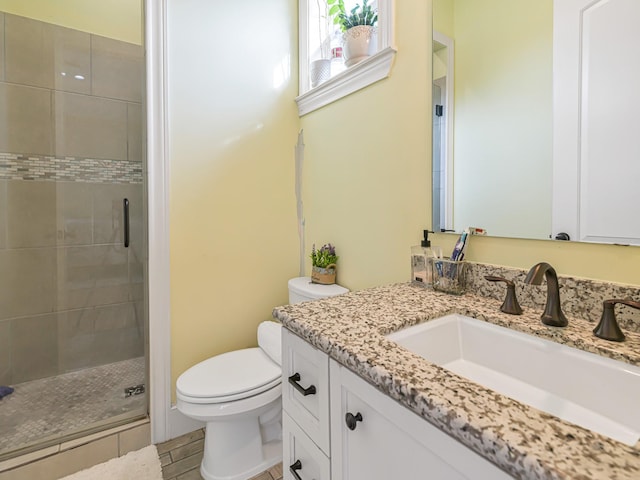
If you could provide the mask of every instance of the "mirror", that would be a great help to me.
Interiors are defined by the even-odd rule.
[[[638,130],[637,113],[626,116],[615,110],[618,123],[610,130],[580,112],[595,111],[598,76],[583,64],[597,65],[608,74],[607,100],[611,106],[631,102],[636,113],[640,106],[640,97],[631,86],[621,94],[612,85],[612,79],[631,77],[629,81],[640,82],[640,60],[630,67],[631,45],[640,40],[640,36],[616,38],[602,21],[605,15],[631,16],[629,30],[619,35],[633,35],[640,20],[639,3],[628,0],[596,1],[585,0],[577,11],[558,13],[567,4],[582,1],[550,0],[434,0],[433,111],[433,228],[460,231],[470,226],[483,228],[492,236],[538,239],[554,238],[563,231],[569,232],[571,240],[634,244],[640,244],[640,226],[627,226],[640,216],[640,189],[633,185],[640,177],[640,144],[630,132]],[[628,172],[628,180],[610,180],[602,158],[596,162],[594,155],[600,145],[610,151],[611,135],[616,135],[618,166],[608,169]],[[575,124],[581,128],[558,123],[559,113],[569,108],[561,102],[575,97]],[[566,75],[589,79],[590,97],[586,94],[586,80],[572,87],[576,94],[567,87],[559,87],[558,76],[563,67]],[[563,33],[573,31],[569,27],[554,31],[554,20],[557,26],[566,21],[576,25],[575,38]],[[558,153],[562,149],[564,162],[574,162],[572,177],[563,166],[558,166]],[[605,53],[599,53],[596,46],[604,42],[609,42]],[[575,50],[573,59],[567,61],[567,44]],[[599,114],[611,115],[613,107],[609,106]],[[561,142],[577,151],[567,153]],[[567,191],[576,198],[563,198]]]

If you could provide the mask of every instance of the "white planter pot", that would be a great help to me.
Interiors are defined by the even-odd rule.
[[[329,79],[331,75],[331,59],[321,59],[310,62],[310,82],[312,88],[317,86]]]
[[[344,60],[347,67],[354,65],[359,62],[372,55],[377,51],[377,28],[370,26],[360,25],[348,29],[343,35],[343,40],[344,44],[343,51]]]

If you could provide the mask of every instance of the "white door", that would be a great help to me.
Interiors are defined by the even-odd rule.
[[[572,240],[640,245],[640,87],[640,0],[554,0],[554,126],[553,235],[566,231]]]

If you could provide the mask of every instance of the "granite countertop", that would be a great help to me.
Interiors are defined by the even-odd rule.
[[[396,400],[517,478],[542,479],[640,479],[640,442],[631,447],[580,427],[506,397],[454,374],[434,364],[386,339],[385,335],[403,328],[452,313],[459,313],[640,366],[640,334],[626,332],[627,340],[623,343],[608,342],[592,336],[593,324],[569,315],[569,326],[564,328],[547,327],[539,321],[543,306],[538,309],[526,308],[523,315],[513,316],[499,312],[501,302],[469,293],[458,297],[425,289],[408,283],[378,287],[350,293],[336,297],[274,308],[274,315],[284,326],[356,373]]]

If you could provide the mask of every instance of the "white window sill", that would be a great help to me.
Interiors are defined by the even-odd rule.
[[[343,72],[331,78],[322,84],[304,93],[296,98],[300,117],[370,85],[389,76],[396,52],[392,47],[387,47]]]

